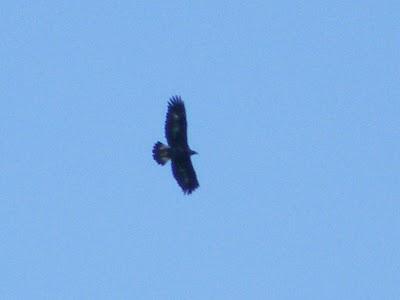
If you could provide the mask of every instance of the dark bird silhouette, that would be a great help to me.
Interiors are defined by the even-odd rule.
[[[170,159],[171,161],[173,175],[179,185],[185,194],[191,194],[199,185],[196,174],[191,161],[191,155],[198,153],[190,149],[187,140],[187,123],[184,103],[179,96],[173,96],[168,103],[168,111],[166,116],[165,129],[165,134],[168,144],[168,146],[160,142],[155,143],[153,150],[153,157],[156,162],[161,165],[165,165]]]

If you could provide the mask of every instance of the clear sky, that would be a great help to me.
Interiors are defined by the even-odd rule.
[[[399,1],[393,1],[235,1],[3,1],[0,13],[0,299],[400,299],[400,84]],[[178,94],[185,100],[189,126],[189,144],[200,154],[192,159],[201,187],[188,197],[184,195],[172,177],[170,166],[160,167],[152,160],[151,149],[156,140],[164,141],[164,120],[169,97]]]

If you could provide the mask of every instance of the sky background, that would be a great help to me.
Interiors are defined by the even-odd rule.
[[[393,1],[225,1],[17,1],[3,1],[0,13],[0,299],[399,299],[400,295],[400,74],[399,1]],[[156,140],[165,141],[163,128],[168,98],[180,94],[185,102],[189,125],[189,144],[201,154],[192,158],[201,187],[189,196],[184,195],[172,177],[170,166],[161,167],[152,160],[151,149]]]

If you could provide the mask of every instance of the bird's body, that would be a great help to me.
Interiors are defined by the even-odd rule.
[[[198,180],[191,161],[190,156],[197,153],[188,147],[187,136],[187,124],[185,107],[183,102],[179,96],[173,96],[168,103],[168,110],[165,125],[165,133],[168,144],[168,146],[160,142],[155,143],[153,150],[153,157],[158,164],[165,165],[170,159],[171,161],[173,175],[185,194],[189,194],[199,187]]]

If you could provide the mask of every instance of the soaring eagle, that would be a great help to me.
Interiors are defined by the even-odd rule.
[[[165,129],[165,134],[168,144],[168,146],[160,142],[155,143],[153,150],[153,157],[156,162],[161,165],[165,165],[169,159],[171,161],[173,175],[179,185],[185,194],[191,194],[199,185],[191,160],[191,155],[198,153],[189,148],[187,138],[187,123],[184,103],[179,96],[173,96],[168,103],[168,111],[166,116]]]

